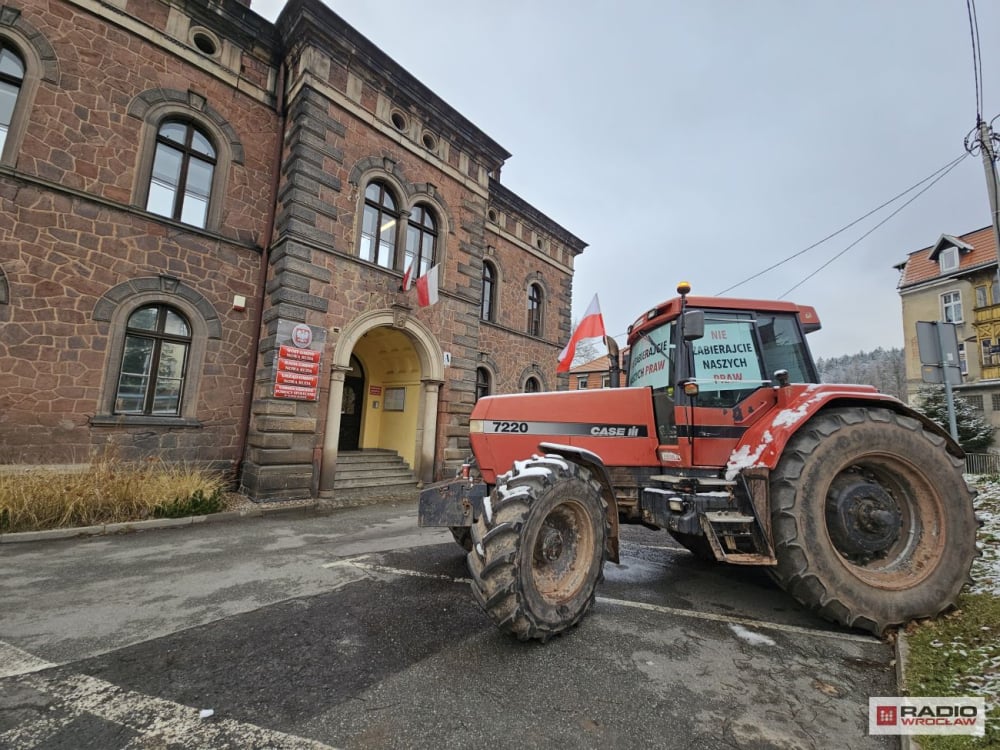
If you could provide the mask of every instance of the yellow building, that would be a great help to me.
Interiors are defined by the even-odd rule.
[[[1000,428],[1000,288],[996,239],[992,227],[986,227],[966,234],[956,236],[944,234],[932,245],[910,253],[905,261],[895,266],[901,273],[898,289],[901,298],[908,400],[912,405],[921,383],[921,367],[917,344],[917,321],[938,321],[956,324],[962,382],[955,390],[995,426]]]

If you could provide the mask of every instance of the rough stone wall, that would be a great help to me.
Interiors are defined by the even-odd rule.
[[[0,331],[0,461],[42,463],[86,461],[97,447],[114,444],[124,458],[155,454],[167,460],[206,460],[225,464],[237,461],[248,362],[256,339],[254,316],[263,233],[270,204],[270,165],[277,131],[274,111],[260,99],[238,93],[214,74],[159,45],[169,17],[164,3],[130,3],[129,10],[150,26],[141,34],[58,0],[6,5],[6,18],[16,20],[15,28],[34,30],[54,52],[58,75],[39,84],[15,165],[0,170],[0,271],[8,286]],[[119,364],[107,360],[111,332],[106,313],[134,282],[154,287],[163,276],[203,307],[219,330],[206,343],[199,393],[183,396],[196,399],[196,424],[155,423],[123,425],[90,423],[103,412],[98,395]],[[134,113],[149,91],[190,91],[233,142],[234,159],[228,174],[218,231],[202,231],[152,217],[132,203],[144,123]],[[245,312],[231,309],[235,293],[248,298]]]

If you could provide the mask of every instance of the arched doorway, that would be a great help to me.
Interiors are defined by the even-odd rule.
[[[350,360],[351,368],[345,375],[338,444],[338,451],[350,451],[359,450],[365,401],[365,376],[363,367],[357,357],[352,355]]]
[[[374,449],[393,450],[405,459],[420,482],[433,481],[439,388],[444,380],[444,355],[434,336],[421,322],[410,317],[408,308],[396,305],[391,309],[366,312],[343,329],[334,346],[320,480],[320,491],[333,489],[338,451]],[[349,438],[353,427],[342,423],[358,420],[357,445]]]

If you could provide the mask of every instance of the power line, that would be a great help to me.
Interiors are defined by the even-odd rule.
[[[938,176],[934,180],[869,230],[830,259],[778,297],[778,299],[782,299],[854,247],[891,219],[927,191],[937,182],[944,177],[962,161],[969,154],[963,154],[963,156],[953,162],[948,169]]]
[[[983,105],[982,88],[982,63],[980,51],[978,21],[975,6],[975,0],[966,0],[967,12],[969,18],[971,42],[973,59],[973,68],[976,104],[977,125],[981,122]]]
[[[969,154],[965,153],[958,157],[892,198],[853,221],[811,245],[717,293],[720,296],[753,280],[806,253],[847,230],[886,207],[925,183],[939,175],[943,176]]]

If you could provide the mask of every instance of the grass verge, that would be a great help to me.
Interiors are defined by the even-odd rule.
[[[226,508],[226,480],[222,475],[189,466],[166,464],[156,459],[139,462],[125,462],[109,458],[100,458],[81,470],[61,471],[32,467],[23,469],[12,467],[0,473],[0,533],[21,532],[135,521],[151,518],[173,518],[217,512]]]
[[[1000,748],[1000,552],[1000,482],[993,480],[977,480],[977,512],[985,522],[978,535],[983,553],[973,565],[972,576],[974,583],[960,596],[956,610],[935,620],[911,624],[906,630],[909,652],[905,675],[905,692],[911,696],[939,696],[984,697],[987,708],[986,733],[984,737],[952,735],[920,736],[916,738],[922,750],[955,750]]]

